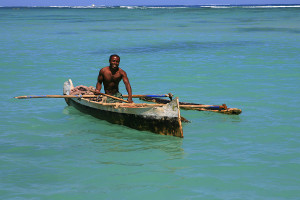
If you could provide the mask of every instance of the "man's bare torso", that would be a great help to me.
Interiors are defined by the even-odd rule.
[[[105,93],[108,94],[113,95],[119,92],[119,83],[122,79],[123,75],[123,71],[120,67],[116,72],[111,71],[109,67],[109,66],[100,70],[100,74],[103,78],[103,82]]]

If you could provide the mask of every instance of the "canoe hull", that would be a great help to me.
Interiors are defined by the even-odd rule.
[[[116,103],[112,105],[107,105],[103,103],[99,102],[91,101],[89,99],[81,98],[64,98],[67,104],[74,107],[80,111],[87,114],[91,115],[99,119],[108,121],[109,122],[115,124],[123,125],[131,128],[143,131],[149,131],[157,134],[166,135],[170,135],[179,137],[183,137],[183,133],[181,124],[180,115],[179,103],[178,98],[168,104],[161,106],[156,107],[139,105],[137,104]],[[68,96],[70,89],[74,88],[72,81],[70,80],[65,83],[64,90],[64,94]]]
[[[109,122],[115,124],[123,125],[131,128],[143,131],[150,131],[158,134],[165,135],[180,136],[181,135],[180,131],[180,127],[177,118],[163,117],[159,119],[147,116],[141,116],[133,114],[122,113],[118,113],[109,111],[96,109],[79,103],[73,100],[74,99],[69,99],[68,102],[69,105],[74,107],[80,111],[87,114],[91,115],[99,119],[108,121]]]

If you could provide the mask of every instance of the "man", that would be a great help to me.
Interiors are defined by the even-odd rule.
[[[128,99],[129,103],[133,103],[132,98],[132,91],[131,86],[129,82],[129,80],[125,71],[120,68],[119,69],[120,58],[119,56],[114,54],[115,55],[111,55],[109,61],[110,65],[101,69],[99,72],[98,80],[96,86],[96,94],[100,93],[102,86],[102,82],[104,86],[105,93],[116,97],[122,98],[122,94],[119,91],[119,83],[122,79],[125,85],[125,86],[128,93]],[[112,99],[111,98],[107,100],[109,100],[111,103]]]

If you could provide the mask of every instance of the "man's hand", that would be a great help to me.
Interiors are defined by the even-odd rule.
[[[133,103],[133,102],[132,98],[128,98],[127,100],[129,103]]]
[[[95,95],[99,95],[100,93],[100,91],[99,90],[95,90],[94,93]]]

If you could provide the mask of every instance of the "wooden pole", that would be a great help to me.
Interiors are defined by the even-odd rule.
[[[179,126],[180,136],[179,137],[183,138],[183,133],[181,119],[180,109],[179,100],[177,96],[176,101],[176,102],[178,110],[178,120]]]
[[[23,99],[38,98],[96,98],[100,95],[30,95],[26,96],[18,96],[13,98],[19,99]],[[164,95],[132,95],[132,98],[151,97],[170,97],[166,94],[162,94]],[[128,98],[128,95],[123,95],[123,97]],[[103,95],[108,96],[105,94],[101,93],[101,95]],[[112,99],[113,97],[113,96],[109,95]],[[116,97],[114,97],[114,98],[118,98]]]
[[[109,97],[114,99],[128,103],[130,102],[126,100],[125,100],[121,98],[120,98],[110,95],[102,93],[98,93],[101,95]]]
[[[136,98],[151,97],[169,97],[169,95],[168,94],[164,94],[158,95],[160,94],[157,95],[148,94],[144,95],[132,95],[132,98]],[[128,98],[128,95],[121,95],[125,98]]]
[[[97,95],[31,95],[27,96],[18,96],[13,98],[19,99],[23,99],[40,98],[96,98],[99,96]],[[209,108],[213,106],[214,105],[180,105],[180,108],[190,109],[197,108]],[[110,97],[111,98],[125,102],[129,103],[126,100],[109,95],[108,94],[100,93],[101,95]],[[133,95],[133,97],[138,98],[141,96],[147,96],[145,95]],[[161,106],[166,104],[149,104],[155,106]],[[124,95],[125,98],[128,95]],[[142,104],[140,105],[144,105],[146,104]]]
[[[198,108],[208,108],[216,110],[221,109],[227,109],[227,106],[221,105],[223,106],[219,105],[221,106],[217,105],[180,105],[181,108],[189,109]]]
[[[28,96],[18,96],[13,98],[19,99],[23,99],[40,98],[95,98],[98,96],[96,95],[32,95]],[[106,96],[114,99],[128,103],[128,101],[123,99],[106,94],[102,93],[99,94],[105,96]]]
[[[24,99],[39,98],[89,98],[98,97],[95,95],[30,95],[26,96],[18,96],[13,98],[20,99]]]

